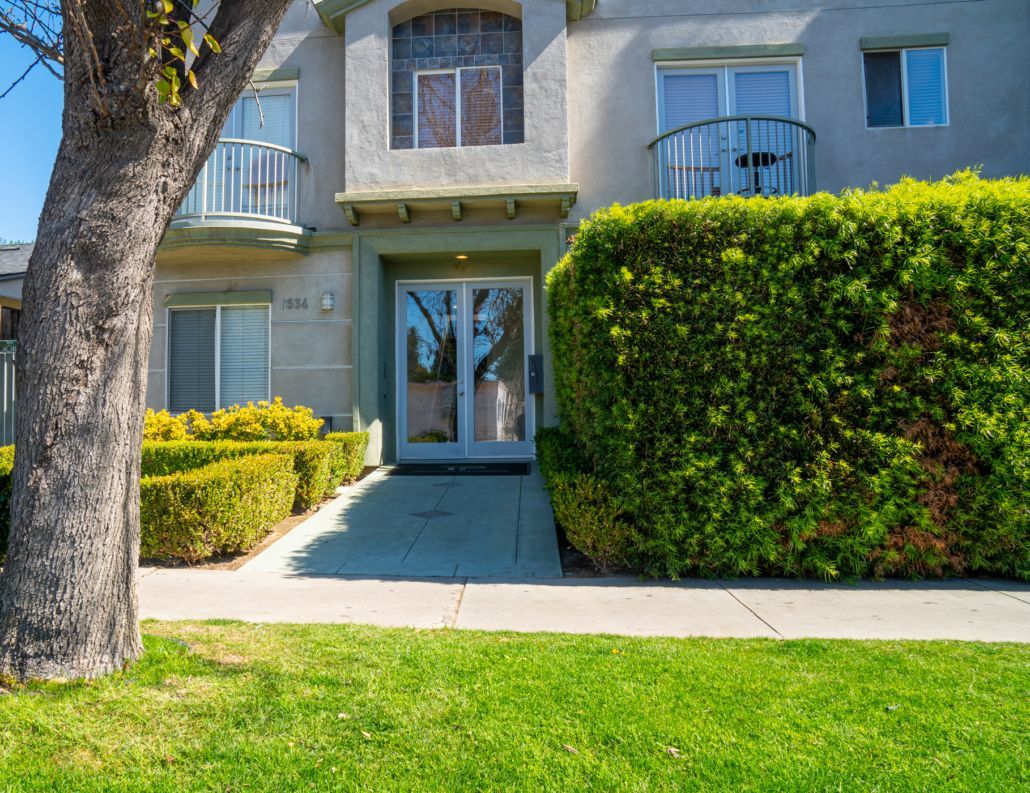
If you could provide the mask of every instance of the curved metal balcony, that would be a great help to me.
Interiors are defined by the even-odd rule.
[[[725,195],[760,196],[785,195],[809,195],[815,191],[814,155],[815,131],[803,122],[794,119],[770,116],[728,116],[692,123],[667,132],[654,139],[648,146],[652,153],[657,197],[667,199],[691,199]]]
[[[223,138],[217,144],[182,205],[174,216],[174,220],[200,220],[237,218],[297,224],[298,167],[307,157],[286,147],[250,140]]]

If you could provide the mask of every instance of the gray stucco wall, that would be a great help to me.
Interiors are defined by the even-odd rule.
[[[271,396],[282,396],[285,403],[310,406],[318,416],[332,416],[334,430],[351,428],[352,331],[351,254],[349,249],[318,252],[301,257],[275,258],[257,261],[244,255],[213,262],[198,255],[194,260],[158,265],[154,289],[154,335],[148,367],[147,406],[156,409],[166,408],[167,295],[184,293],[262,290],[272,291],[270,335],[271,357]],[[335,310],[326,313],[319,308],[322,292],[332,292],[335,297]],[[307,299],[307,309],[286,309],[283,298]]]
[[[857,8],[853,0],[715,0],[702,4],[671,0],[601,0],[591,17],[569,24],[568,44],[571,91],[569,97],[571,179],[582,187],[574,216],[581,217],[606,204],[646,199],[652,196],[651,163],[645,146],[657,133],[656,85],[652,49],[730,45],[800,43],[806,47],[802,62],[805,120],[817,130],[816,161],[817,187],[831,191],[878,182],[891,183],[906,175],[936,179],[962,167],[981,164],[987,177],[1027,172],[1030,149],[1025,132],[1030,126],[1030,94],[1025,87],[1030,70],[1030,3],[1025,0],[984,0],[980,2],[904,2]],[[936,128],[866,129],[859,37],[948,32],[947,63],[950,125]]]
[[[427,3],[400,3],[395,0],[375,0],[348,15],[345,33],[347,57],[346,84],[346,186],[346,191],[475,185],[563,183],[569,180],[566,62],[566,32],[565,3],[552,0],[526,0],[522,3],[525,125],[525,143],[482,147],[409,150],[389,149],[390,30],[392,9],[422,9]],[[445,2],[435,7],[477,7],[518,10],[518,3],[482,2]]]

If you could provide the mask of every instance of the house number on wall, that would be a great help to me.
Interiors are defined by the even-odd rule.
[[[282,298],[282,310],[300,310],[308,308],[308,298],[299,298],[294,297],[290,298]]]

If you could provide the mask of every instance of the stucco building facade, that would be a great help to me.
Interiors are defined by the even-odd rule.
[[[370,431],[369,461],[530,457],[535,427],[557,421],[549,360],[544,279],[582,219],[605,205],[656,198],[805,193],[894,182],[903,175],[933,179],[972,165],[991,177],[1026,172],[1030,105],[1024,83],[1029,67],[1030,4],[1020,1],[859,4],[846,0],[487,0],[456,6],[453,0],[297,0],[281,27],[245,95],[234,110],[220,144],[167,234],[158,257],[148,405],[157,409],[206,409],[279,395],[288,403],[309,405],[335,428]]]

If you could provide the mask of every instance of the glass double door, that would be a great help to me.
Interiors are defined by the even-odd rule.
[[[397,299],[398,423],[398,459],[524,458],[532,456],[533,405],[527,391],[528,355],[532,350],[532,283],[530,279],[415,282],[399,283]]]
[[[691,177],[701,180],[703,195],[755,195],[794,194],[798,183],[797,170],[798,129],[793,126],[760,119],[797,119],[799,107],[796,66],[791,63],[764,65],[672,68],[660,70],[660,133],[707,120],[711,125],[697,130],[684,157],[693,163],[680,176],[685,182],[681,189],[683,195],[696,192],[688,188]],[[735,116],[760,117],[749,121],[716,121]]]

